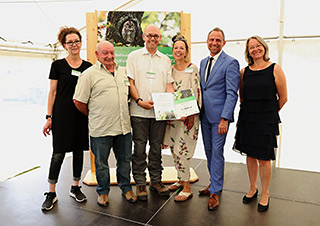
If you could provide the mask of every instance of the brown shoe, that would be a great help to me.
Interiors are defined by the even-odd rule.
[[[151,183],[149,189],[155,191],[157,191],[159,195],[164,196],[168,196],[170,193],[166,186],[161,182],[157,182],[155,183]]]
[[[104,195],[100,195],[98,196],[98,200],[97,202],[99,206],[106,207],[108,206],[108,195],[106,194],[102,194]]]
[[[137,200],[137,198],[131,189],[130,191],[129,191],[124,194],[122,194],[128,202],[133,203],[135,203]]]
[[[206,188],[199,190],[199,195],[203,196],[206,195],[210,195],[209,189],[210,187],[210,183]]]
[[[136,187],[136,191],[137,197],[139,200],[146,201],[148,199],[148,195],[147,190],[145,185],[139,185]]]
[[[208,204],[208,209],[211,210],[215,210],[219,205],[219,196],[214,194],[210,194],[210,196]]]

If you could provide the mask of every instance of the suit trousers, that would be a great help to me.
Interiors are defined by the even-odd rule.
[[[226,139],[227,134],[219,135],[218,131],[218,127],[219,123],[213,123],[209,122],[204,112],[201,122],[202,135],[207,159],[207,164],[208,170],[210,174],[210,186],[209,190],[211,194],[219,195],[223,188],[224,178],[224,168],[225,164],[224,155],[224,147]]]
[[[131,116],[131,122],[132,126],[133,134],[134,149],[132,157],[132,169],[133,177],[135,181],[136,185],[146,185],[146,168],[148,168],[151,183],[161,182],[162,172],[162,163],[161,146],[164,136],[166,125],[166,121],[157,121],[153,118],[146,118]],[[150,146],[148,156],[148,164],[146,160],[147,156],[146,151],[146,147],[148,140]]]

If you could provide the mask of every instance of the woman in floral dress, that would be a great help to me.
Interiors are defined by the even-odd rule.
[[[183,188],[179,195],[175,197],[175,201],[185,201],[193,195],[190,188],[190,162],[195,150],[198,137],[199,127],[199,114],[187,116],[177,120],[168,122],[163,143],[163,148],[170,148],[178,175],[178,181],[175,183],[169,186],[169,190],[174,191],[180,188]],[[188,48],[187,41],[182,35],[177,35],[173,37],[173,48],[172,52],[176,62],[172,67],[172,75],[174,79],[174,87],[175,91],[178,91],[192,88],[198,104],[199,108],[201,107],[200,78],[197,66],[191,63],[187,62],[186,57],[188,54]]]

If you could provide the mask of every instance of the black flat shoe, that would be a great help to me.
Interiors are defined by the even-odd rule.
[[[268,204],[266,205],[261,205],[259,202],[258,206],[258,210],[259,212],[263,212],[267,211],[269,206],[270,201],[270,197],[268,200]]]
[[[257,189],[255,194],[251,197],[250,198],[245,195],[243,198],[243,203],[246,204],[250,203],[253,199],[257,198],[258,193],[258,189]]]

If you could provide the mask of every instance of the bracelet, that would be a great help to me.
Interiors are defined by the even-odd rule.
[[[52,120],[52,115],[46,115],[45,117],[46,119],[51,118]]]
[[[142,98],[138,98],[136,101],[137,105],[140,99],[142,101],[144,100]]]

